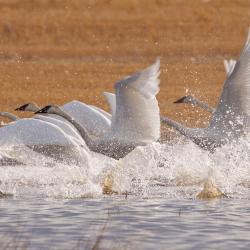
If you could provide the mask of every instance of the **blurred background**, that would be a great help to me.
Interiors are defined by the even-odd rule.
[[[157,57],[161,56],[161,90],[158,97],[161,113],[181,121],[185,121],[190,125],[199,125],[192,122],[193,118],[198,116],[204,121],[208,114],[187,106],[172,104],[176,99],[187,93],[193,94],[212,105],[216,105],[225,76],[223,59],[237,58],[244,44],[250,24],[250,1],[244,0],[128,0],[121,1],[106,0],[0,0],[0,111],[11,111],[21,104],[32,101],[42,106],[49,103],[61,104],[75,99],[88,103],[107,108],[106,102],[102,95],[103,90],[112,91],[114,82],[127,75],[143,68],[153,63]]]

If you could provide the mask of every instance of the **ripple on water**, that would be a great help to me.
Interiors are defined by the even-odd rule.
[[[100,249],[150,249],[154,248],[163,249],[248,249],[250,243],[249,238],[250,223],[249,218],[249,205],[243,200],[230,199],[224,200],[215,200],[211,202],[194,200],[139,199],[138,197],[131,197],[127,200],[121,199],[80,199],[76,200],[14,199],[0,201],[1,210],[0,239],[1,244],[12,241],[12,244],[28,244],[29,249],[83,249],[91,249],[99,239]],[[12,240],[18,236],[19,241]]]

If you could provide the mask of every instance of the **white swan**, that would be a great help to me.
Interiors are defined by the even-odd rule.
[[[54,124],[37,119],[29,118],[24,118],[0,128],[0,146],[9,146],[15,149],[21,147],[26,146],[30,148],[39,153],[41,153],[54,158],[58,160],[68,161],[77,160],[80,153],[76,150],[79,146],[87,152],[89,151],[84,141],[81,137],[77,138],[68,134],[62,129]]]
[[[23,145],[27,146],[35,151],[51,156],[57,159],[65,160],[67,156],[75,154],[74,149],[78,146],[84,147],[86,151],[87,148],[84,141],[76,129],[70,123],[66,122],[60,117],[44,116],[38,115],[31,118],[19,119],[14,122],[8,124],[0,129],[0,145],[11,146],[18,147]],[[39,108],[36,104],[32,103],[28,103],[18,108],[20,110],[29,111],[33,112]]]
[[[90,150],[118,159],[123,157],[131,151],[137,146],[147,144],[158,140],[160,136],[160,119],[158,103],[155,97],[159,90],[159,72],[160,62],[158,59],[156,63],[141,71],[125,78],[115,84],[116,96],[116,106],[115,115],[112,120],[111,128],[104,137],[94,138],[89,134],[86,128],[85,128],[67,113],[59,107],[54,105],[49,105],[35,113],[44,113],[60,115],[61,116],[70,122],[76,127],[90,149]]]
[[[197,144],[209,150],[213,151],[216,147],[229,142],[249,133],[250,98],[250,35],[249,31],[247,40],[242,52],[237,62],[231,64],[228,70],[227,78],[224,84],[223,90],[217,107],[211,118],[209,126],[206,128],[187,128],[178,123],[171,120],[165,117],[162,121],[178,130],[179,132],[192,140]]]

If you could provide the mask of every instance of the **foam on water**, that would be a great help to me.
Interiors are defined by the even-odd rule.
[[[184,198],[189,199],[195,198],[197,194],[202,188],[204,182],[209,178],[213,180],[222,192],[233,198],[249,199],[250,177],[250,157],[249,153],[250,145],[248,141],[242,139],[237,143],[218,148],[214,154],[205,151],[190,142],[185,143],[165,144],[154,143],[145,147],[138,147],[124,158],[117,161],[108,157],[88,151],[84,148],[77,148],[78,159],[65,162],[60,162],[35,152],[29,148],[23,146],[18,148],[2,147],[0,149],[1,158],[14,158],[26,164],[24,165],[10,165],[0,166],[0,190],[5,193],[9,193],[21,197],[31,196],[40,197],[65,198],[98,197],[103,195],[103,186],[108,177],[112,190],[120,194],[125,193],[133,195],[145,197]]]

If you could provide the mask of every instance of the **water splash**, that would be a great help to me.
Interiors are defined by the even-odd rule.
[[[61,198],[99,197],[103,195],[105,184],[113,193],[140,196],[146,198],[156,197],[188,199],[193,199],[201,190],[206,179],[212,179],[223,193],[232,198],[239,199],[249,199],[250,177],[250,144],[247,140],[241,139],[236,143],[218,148],[214,154],[204,151],[194,144],[190,142],[183,143],[165,144],[154,143],[145,147],[139,147],[124,158],[118,161],[99,154],[88,151],[84,148],[78,147],[75,149],[78,156],[77,160],[73,159],[66,162],[62,162],[35,152],[31,149],[24,146],[18,148],[4,147],[0,148],[0,157],[11,158],[15,157],[18,161],[26,163],[23,165],[7,165],[0,167],[0,191],[13,194],[16,196],[27,196]]]

